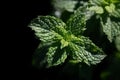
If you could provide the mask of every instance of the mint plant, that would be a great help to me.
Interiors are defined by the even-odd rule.
[[[39,16],[31,21],[31,22],[28,26],[33,30],[36,36],[36,37],[40,42],[32,58],[32,64],[37,67],[40,68],[42,67],[51,69],[50,67],[54,68],[59,67],[61,68],[69,74],[70,71],[76,74],[73,75],[79,75],[80,80],[84,79],[85,80],[94,80],[92,75],[97,76],[97,78],[99,74],[100,79],[103,80],[109,79],[113,79],[120,80],[116,78],[120,77],[116,75],[119,71],[120,53],[120,1],[118,0],[51,0],[52,4],[54,8],[54,15],[50,16],[51,15],[43,16]],[[101,62],[105,57],[105,59],[101,64],[97,64]],[[71,69],[72,67],[76,68],[75,71]],[[98,73],[97,75],[93,70],[97,71]],[[101,68],[102,65],[102,70]],[[104,70],[103,68],[104,65]],[[110,77],[112,76],[113,78]],[[97,80],[99,79],[94,79]]]
[[[66,24],[61,20],[55,17],[51,16],[39,16],[32,21],[31,22],[29,25],[30,28],[35,31],[35,34],[37,37],[41,42],[35,53],[36,55],[33,60],[33,64],[36,65],[40,66],[44,65],[47,67],[56,66],[61,64],[64,63],[67,58],[68,57],[69,57],[69,61],[71,61],[75,63],[85,63],[88,65],[94,65],[98,63],[105,58],[106,55],[104,53],[101,49],[92,42],[89,38],[84,36],[83,34],[86,28],[86,20],[89,18],[88,15],[81,13],[81,8],[75,11],[75,12],[70,18],[67,22]]]
[[[90,0],[89,3],[89,10],[94,11],[94,15],[95,13],[96,15],[100,20],[101,25],[103,29],[103,31],[107,36],[107,37],[111,43],[114,39],[115,40],[116,37],[120,35],[120,1],[118,0]]]
[[[86,8],[83,8],[87,10],[83,13],[87,13],[88,15],[92,16],[96,15],[96,19],[100,19],[100,23],[102,28],[103,28],[103,32],[106,34],[109,41],[112,42],[120,35],[120,26],[119,28],[120,24],[120,1],[118,0],[88,0],[88,2],[85,2],[77,0],[76,1],[70,0],[62,0],[59,2],[58,0],[54,0],[53,2],[55,6],[56,9],[60,11],[66,10],[66,11],[70,12],[75,11],[76,6],[78,3],[80,7],[84,7]],[[71,7],[70,7],[66,4],[69,4],[73,6]],[[90,14],[89,15],[90,12],[91,11],[94,13]],[[65,5],[64,6],[62,5],[61,4],[61,3]],[[82,13],[84,12],[82,11],[81,11]],[[82,5],[84,6],[81,6]]]

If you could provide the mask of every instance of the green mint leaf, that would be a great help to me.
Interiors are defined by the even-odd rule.
[[[103,20],[102,18],[101,20],[101,24],[103,28],[104,33],[106,34],[110,42],[112,42],[116,36],[120,35],[120,21],[112,21],[110,17],[107,17],[107,18]]]
[[[100,18],[101,22],[100,20],[100,25],[104,28],[102,28],[104,33],[106,34],[109,41],[112,42],[114,42],[112,41],[116,39],[115,38],[118,34],[119,36],[120,30],[120,24],[119,26],[120,20],[120,8],[119,10],[120,6],[120,1],[118,0],[90,0],[89,3],[88,8],[90,11],[94,11],[97,19]],[[115,18],[116,18],[116,19],[112,19]],[[118,21],[115,20],[117,19]],[[107,15],[107,19],[106,17]]]
[[[48,67],[60,64],[66,59],[66,52],[62,51],[61,49],[67,46],[66,43],[68,41],[62,41],[62,40],[67,38],[67,31],[63,28],[67,25],[63,24],[65,23],[63,22],[57,18],[50,16],[40,16],[38,17],[32,21],[30,25],[28,26],[32,28],[32,30],[34,30],[37,37],[42,41],[43,45],[42,45],[43,47],[49,45],[51,45],[45,50],[48,50],[48,52],[44,53],[46,58],[44,58],[42,62],[44,63],[48,63]],[[59,48],[57,49],[58,46],[60,45],[56,45],[57,47],[51,47],[53,45],[58,43],[59,44],[61,44],[61,48]],[[37,53],[41,54],[41,52],[39,52],[40,51],[42,51],[41,48],[38,48],[38,50],[40,50],[36,52],[37,55]],[[38,58],[37,61],[39,60]],[[35,62],[35,59],[34,60]]]
[[[76,12],[75,14],[71,16],[69,20],[67,22],[68,30],[72,32],[74,35],[78,35],[82,34],[85,29],[85,24],[86,24],[85,20],[85,16],[80,14]]]
[[[108,11],[106,12],[113,13],[111,12],[115,11],[115,5],[114,4],[110,4],[110,6],[105,6],[105,9]]]
[[[97,14],[103,14],[104,12],[103,8],[99,6],[93,6],[88,9],[92,11],[93,11]]]
[[[120,9],[118,9],[114,10],[111,14],[113,16],[117,18],[120,18]]]
[[[48,51],[49,46],[50,48],[50,44],[47,44],[43,43],[45,44],[42,43],[41,42],[35,51],[34,55],[32,57],[32,65],[39,68],[45,66],[46,62],[47,62],[45,58],[46,58],[46,54]]]
[[[55,66],[63,63],[67,57],[66,51],[64,49],[60,49],[60,47],[50,47],[48,52],[47,53],[47,63],[48,63],[47,67]]]
[[[66,26],[65,23],[58,19],[54,17],[50,16],[40,16],[36,18],[31,22],[32,23],[28,26],[32,28],[32,30],[36,31],[35,32],[35,34],[41,41],[45,42],[49,42],[50,43],[55,42],[63,37],[61,36],[64,32],[62,33],[63,32],[59,31]],[[59,29],[60,27],[61,29]],[[61,35],[59,35],[60,33]]]
[[[113,12],[111,13],[110,14],[115,17],[118,18],[120,18],[120,0],[119,3],[115,4],[115,8]]]
[[[53,4],[56,10],[60,10],[61,11],[66,10],[70,12],[73,12],[75,7],[77,3],[77,1],[71,0],[53,0]]]
[[[87,38],[83,36],[82,36],[78,39],[82,39],[78,42],[77,41],[73,43],[70,43],[70,49],[73,54],[72,53],[73,57],[73,61],[74,60],[77,62],[83,62],[89,65],[93,64],[97,64],[98,63],[103,59],[104,59],[106,55],[104,55],[104,52],[99,48],[90,40]]]
[[[120,52],[120,35],[116,37],[115,42],[116,47],[119,52]]]
[[[67,26],[67,30],[68,30],[73,34],[77,36],[80,35],[84,34],[82,33],[86,30],[85,26],[86,28],[86,22],[89,18],[90,20],[91,15],[92,17],[94,13],[91,11],[87,9],[86,10],[87,6],[82,6],[80,7],[75,11],[73,15],[71,15],[71,16],[67,22],[68,23],[66,23],[68,27]]]
[[[68,46],[68,42],[63,39],[61,41],[61,49],[67,46]]]
[[[93,6],[98,5],[99,6],[109,4],[107,1],[103,0],[89,0],[90,4],[95,5]]]

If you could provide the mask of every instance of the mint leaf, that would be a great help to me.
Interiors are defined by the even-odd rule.
[[[45,63],[47,62],[45,58],[46,58],[46,54],[48,51],[49,46],[50,48],[50,44],[46,44],[40,43],[36,50],[35,51],[34,55],[32,57],[32,65],[39,68],[45,66],[46,64]]]
[[[78,42],[77,41],[73,43],[70,43],[70,49],[73,54],[71,55],[73,55],[73,59],[77,62],[83,62],[89,65],[94,64],[100,63],[99,62],[103,59],[105,58],[103,57],[107,56],[103,54],[105,53],[99,48],[90,40],[87,38],[83,36],[82,36],[78,39],[82,39]]]
[[[111,13],[110,14],[115,17],[118,18],[120,18],[120,9],[117,9],[115,10]]]
[[[79,14],[81,13],[77,11],[77,12],[74,13],[74,16],[73,14],[67,22],[67,26],[69,27],[67,27],[70,32],[71,30],[71,34],[72,33],[75,35],[79,35],[83,33],[84,32],[86,23],[84,14]]]
[[[112,21],[110,17],[105,18],[107,19],[104,18],[104,19],[105,20],[101,19],[101,24],[103,28],[104,33],[106,34],[110,42],[112,42],[116,36],[120,35],[120,21]]]
[[[120,52],[120,35],[116,37],[115,42],[116,47],[119,52]]]
[[[105,9],[108,11],[106,12],[113,13],[111,12],[115,11],[115,5],[113,4],[108,5],[110,6],[105,6]]]
[[[53,4],[56,10],[60,10],[61,11],[66,10],[70,12],[73,12],[76,5],[78,1],[70,0],[53,0]]]
[[[111,3],[109,6],[105,6],[105,8],[111,17],[112,16],[118,18],[120,18],[120,8],[119,10],[120,6],[120,5],[116,4]],[[120,2],[118,3],[120,4]]]
[[[58,19],[54,17],[50,16],[39,16],[39,17],[34,19],[29,26],[29,27],[33,28],[31,29],[35,31],[35,34],[41,41],[46,42],[48,43],[49,41],[49,43],[54,42],[55,42],[60,39],[62,38],[62,36],[58,34],[64,34],[59,32],[62,32],[60,30],[65,27],[66,26],[65,23]],[[60,27],[61,29],[59,29]]]
[[[85,30],[86,30],[85,25],[86,27],[86,21],[91,18],[92,15],[93,17],[94,12],[91,11],[85,8],[87,8],[86,4],[85,6],[82,6],[80,7],[75,11],[73,15],[71,15],[71,16],[67,22],[68,23],[66,23],[68,27],[67,26],[67,30],[68,30],[73,34],[77,36],[82,35]]]
[[[93,6],[98,5],[99,6],[108,4],[108,2],[104,0],[89,0],[90,4],[95,5]]]
[[[63,63],[66,58],[67,57],[66,52],[65,52],[59,48],[58,49],[59,45],[56,45],[56,47],[51,47],[54,45],[58,43],[59,44],[61,43],[62,45],[61,46],[65,43],[63,43],[59,41],[63,40],[64,36],[66,38],[67,31],[63,28],[66,26],[61,20],[60,20],[54,17],[50,16],[40,16],[38,17],[37,18],[33,20],[29,26],[30,27],[34,30],[37,37],[42,41],[43,45],[43,47],[49,45],[51,45],[45,50],[49,50],[45,53],[43,53],[47,56],[43,56],[47,58],[44,58],[43,63],[48,63],[47,67],[48,65],[48,67],[56,65]],[[39,51],[43,51],[41,49],[43,48],[37,48],[40,49]],[[39,52],[40,54],[42,53],[40,52]],[[38,54],[38,50],[37,52]],[[40,55],[39,57],[41,57]]]
[[[48,53],[47,51],[47,55],[45,56],[47,56],[47,60],[48,64],[47,67],[54,66],[58,65],[63,63],[67,57],[67,54],[65,50],[64,49],[60,49],[60,47],[50,47]]]
[[[120,22],[120,8],[119,10],[120,6],[120,1],[118,0],[89,0],[88,9],[91,11],[95,12],[94,15],[96,15],[97,20],[99,17],[100,21],[100,25],[102,26],[103,31],[107,36],[107,37],[110,42],[114,42],[112,41],[116,39],[114,38],[120,34],[120,24],[119,26]]]
[[[98,6],[93,6],[88,9],[92,11],[93,11],[97,14],[101,14],[105,12],[104,11],[102,7]]]

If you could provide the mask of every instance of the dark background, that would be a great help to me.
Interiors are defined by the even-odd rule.
[[[8,45],[9,48],[11,52],[7,51],[10,53],[8,57],[9,57],[7,61],[8,65],[7,63],[7,74],[10,75],[12,74],[13,75],[9,77],[17,78],[15,77],[19,78],[17,79],[22,78],[33,79],[46,80],[46,78],[50,80],[51,80],[50,76],[53,75],[53,71],[49,70],[42,69],[40,70],[36,68],[33,67],[31,63],[32,61],[32,56],[39,43],[39,42],[35,37],[34,33],[28,26],[28,25],[32,19],[37,17],[39,15],[49,15],[52,11],[52,7],[50,1],[51,0],[40,0],[38,1],[31,0],[27,1],[16,1],[11,4],[8,5],[11,5],[6,8],[7,11],[6,13],[9,12],[9,13],[10,14],[5,16],[9,16],[9,21],[12,25],[8,27],[8,30],[11,32],[7,35],[9,35],[9,41],[10,45]],[[10,29],[12,30],[9,30]]]

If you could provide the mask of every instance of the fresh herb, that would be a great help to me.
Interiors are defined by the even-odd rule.
[[[35,31],[35,34],[40,41],[41,41],[40,45],[37,49],[35,54],[38,56],[34,56],[33,63],[33,64],[42,66],[42,65],[46,64],[47,67],[56,66],[60,64],[64,63],[68,56],[71,62],[72,61],[78,63],[83,63],[81,62],[88,64],[86,65],[96,64],[103,60],[106,55],[105,55],[103,51],[92,42],[89,38],[84,36],[83,34],[86,28],[86,20],[88,19],[88,15],[81,13],[81,8],[76,11],[75,12],[70,18],[67,22],[66,24],[61,20],[55,17],[51,16],[39,16],[33,20],[31,22],[29,26],[30,27]]]

